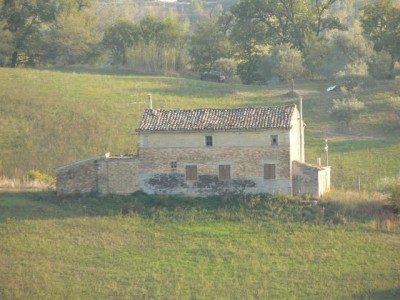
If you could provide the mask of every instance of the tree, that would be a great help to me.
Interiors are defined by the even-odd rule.
[[[368,64],[369,70],[369,72],[373,78],[380,79],[389,79],[393,77],[394,75],[393,61],[391,55],[387,51],[383,50],[382,51],[376,52],[373,54]]]
[[[193,65],[195,69],[203,71],[203,70],[212,69],[215,63],[218,59],[230,56],[230,43],[227,36],[220,30],[219,22],[217,18],[209,18],[211,19],[204,20],[200,22],[190,39],[189,44],[189,54]]]
[[[368,64],[374,53],[371,42],[370,42],[361,35],[354,32],[345,31],[341,31],[334,34],[330,39],[329,54],[321,65],[317,67],[318,72],[328,77],[335,77],[344,80],[358,81],[358,79],[368,76]]]
[[[235,49],[234,56],[239,62],[237,71],[243,83],[250,84],[255,82],[261,79],[261,76],[257,72],[259,63],[263,55],[267,54],[267,50],[265,46],[266,40],[266,25],[254,19],[248,14],[252,12],[246,9],[242,10],[244,7],[239,5],[232,8],[231,11],[235,18],[230,34],[230,39],[232,43],[233,49]]]
[[[97,56],[97,45],[99,41],[99,37],[96,31],[96,21],[85,9],[77,9],[65,10],[58,15],[56,19],[56,23],[52,28],[49,35],[47,37],[47,51],[46,60],[56,64],[67,65],[79,63],[86,63]]]
[[[286,43],[290,43],[295,47],[302,50],[304,46],[305,35],[311,33],[318,37],[324,32],[333,29],[344,29],[337,18],[331,16],[328,10],[339,0],[323,0],[310,2],[309,0],[243,0],[232,8],[232,11],[237,18],[244,14],[249,19],[262,23],[266,26],[266,30],[265,34],[269,37],[269,42],[278,45]]]
[[[332,109],[332,117],[337,120],[345,122],[346,126],[349,131],[351,130],[351,123],[358,118],[365,107],[364,103],[359,101],[354,97],[349,98],[341,99],[334,99]]]
[[[240,54],[238,58],[240,62],[238,71],[246,83],[252,83],[257,76],[257,66],[260,60],[260,56],[268,52],[268,47],[284,44],[290,44],[295,48],[308,53],[308,58],[316,57],[319,55],[311,52],[310,44],[307,45],[306,39],[317,41],[322,41],[322,34],[333,29],[345,29],[336,18],[331,16],[328,10],[339,0],[323,0],[310,2],[309,0],[242,0],[232,7],[231,11],[234,17],[234,26],[232,30],[233,39]],[[311,68],[316,68],[310,64],[309,59],[308,61]],[[322,46],[318,49],[325,51]],[[320,55],[324,56],[325,52]]]
[[[138,42],[140,35],[138,26],[129,20],[118,20],[113,24],[106,29],[104,35],[102,43],[107,50],[111,52],[114,63],[118,63],[124,65],[127,63],[127,53],[128,49]]]
[[[92,36],[85,35],[81,37],[83,31],[88,31],[87,23],[81,21],[78,16],[68,23],[63,17],[74,11],[83,12],[78,15],[84,16],[83,10],[91,5],[92,0],[3,0],[0,4],[0,25],[3,30],[0,34],[1,40],[7,42],[0,47],[0,51],[9,55],[7,62],[11,67],[15,67],[19,65],[33,65],[44,62],[52,61],[56,61],[55,56],[50,50],[55,50],[58,42],[59,45],[58,50],[72,43],[77,44],[77,41],[85,39],[89,42]],[[53,40],[57,31],[60,33],[57,37],[57,41]],[[65,33],[73,27],[74,24],[74,30],[68,34]],[[78,50],[76,46],[70,52]],[[84,28],[78,28],[80,23]],[[3,52],[6,44],[7,51]],[[65,28],[59,26],[64,23]]]
[[[290,88],[291,92],[294,93],[295,79],[303,75],[305,70],[304,67],[302,54],[299,50],[291,48],[291,45],[285,44],[280,47],[277,54],[278,58],[278,72],[280,77],[288,81]]]
[[[305,35],[303,53],[304,60],[304,64],[311,78],[314,78],[317,72],[318,67],[322,65],[327,58],[330,53],[328,42],[324,37],[318,37],[313,34],[308,34],[310,35]]]
[[[0,13],[0,17],[5,23],[4,30],[9,31],[12,35],[12,43],[11,66],[15,67],[19,64],[27,64],[34,65],[40,58],[43,47],[41,38],[41,34],[44,29],[55,21],[58,11],[58,1],[54,0],[4,0]]]
[[[364,36],[372,42],[376,51],[380,51],[384,50],[390,53],[394,61],[400,61],[400,9],[394,6],[392,0],[379,0],[373,4],[368,4],[363,7],[361,17],[360,15],[360,20]]]
[[[12,52],[13,52],[12,35],[10,31],[4,30],[0,30],[0,66],[4,66],[9,65]],[[0,28],[2,28],[6,25],[4,21],[0,21]]]

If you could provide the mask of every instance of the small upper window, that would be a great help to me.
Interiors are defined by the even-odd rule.
[[[278,146],[278,135],[271,135],[271,145],[274,146]]]
[[[206,136],[206,146],[213,146],[213,137],[211,136]]]
[[[171,169],[177,169],[177,161],[172,161],[171,164]]]

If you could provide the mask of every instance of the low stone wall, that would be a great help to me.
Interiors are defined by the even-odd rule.
[[[292,170],[293,172],[293,184],[292,186],[294,195],[300,195],[309,194],[315,197],[319,197],[326,192],[330,190],[330,170],[331,170],[329,166],[325,167],[313,165],[302,163],[298,161],[294,161]]]
[[[57,194],[61,195],[80,194],[92,192],[98,192],[102,194],[129,194],[139,190],[138,171],[138,160],[136,156],[118,156],[114,157],[102,156],[95,156],[55,169],[57,180]]]
[[[88,193],[93,191],[97,191],[97,161],[103,159],[103,156],[95,156],[79,161],[73,163],[68,165],[57,168],[55,172],[57,179],[57,194],[60,195],[76,194],[83,193]]]
[[[102,194],[129,194],[139,190],[138,171],[138,160],[136,156],[123,156],[121,157],[111,157],[104,159],[98,163],[98,192]]]

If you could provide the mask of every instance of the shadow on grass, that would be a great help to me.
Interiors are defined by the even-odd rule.
[[[395,289],[382,290],[370,291],[364,294],[358,295],[355,296],[354,299],[361,300],[367,299],[374,300],[382,299],[383,300],[396,300],[400,299],[400,288],[393,288]]]
[[[191,222],[214,221],[219,220],[245,223],[264,222],[274,220],[281,222],[298,222],[316,225],[331,224],[337,224],[344,225],[350,223],[376,220],[377,224],[387,218],[392,218],[393,213],[381,201],[357,202],[351,204],[332,201],[319,201],[300,198],[291,198],[284,194],[234,195],[215,196],[204,198],[157,195],[148,195],[139,191],[127,196],[117,195],[103,195],[89,194],[64,197],[58,197],[54,191],[42,192],[16,191],[18,192],[0,192],[0,222],[9,219],[55,219],[85,217],[110,216],[120,215],[124,216],[137,215],[145,219],[150,219],[159,222]],[[397,218],[393,224],[398,223]]]

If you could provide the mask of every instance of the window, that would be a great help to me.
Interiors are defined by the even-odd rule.
[[[278,135],[271,135],[271,145],[273,146],[277,146],[278,144]]]
[[[206,146],[210,146],[209,147],[213,146],[213,137],[211,136],[206,136]]]
[[[231,178],[231,170],[230,165],[219,165],[219,180],[222,181],[230,180]]]
[[[264,179],[276,179],[276,165],[274,164],[264,164]]]
[[[172,169],[176,170],[177,168],[177,161],[172,161],[171,164],[171,169]]]
[[[187,165],[186,168],[186,180],[197,180],[197,166],[195,165]]]

